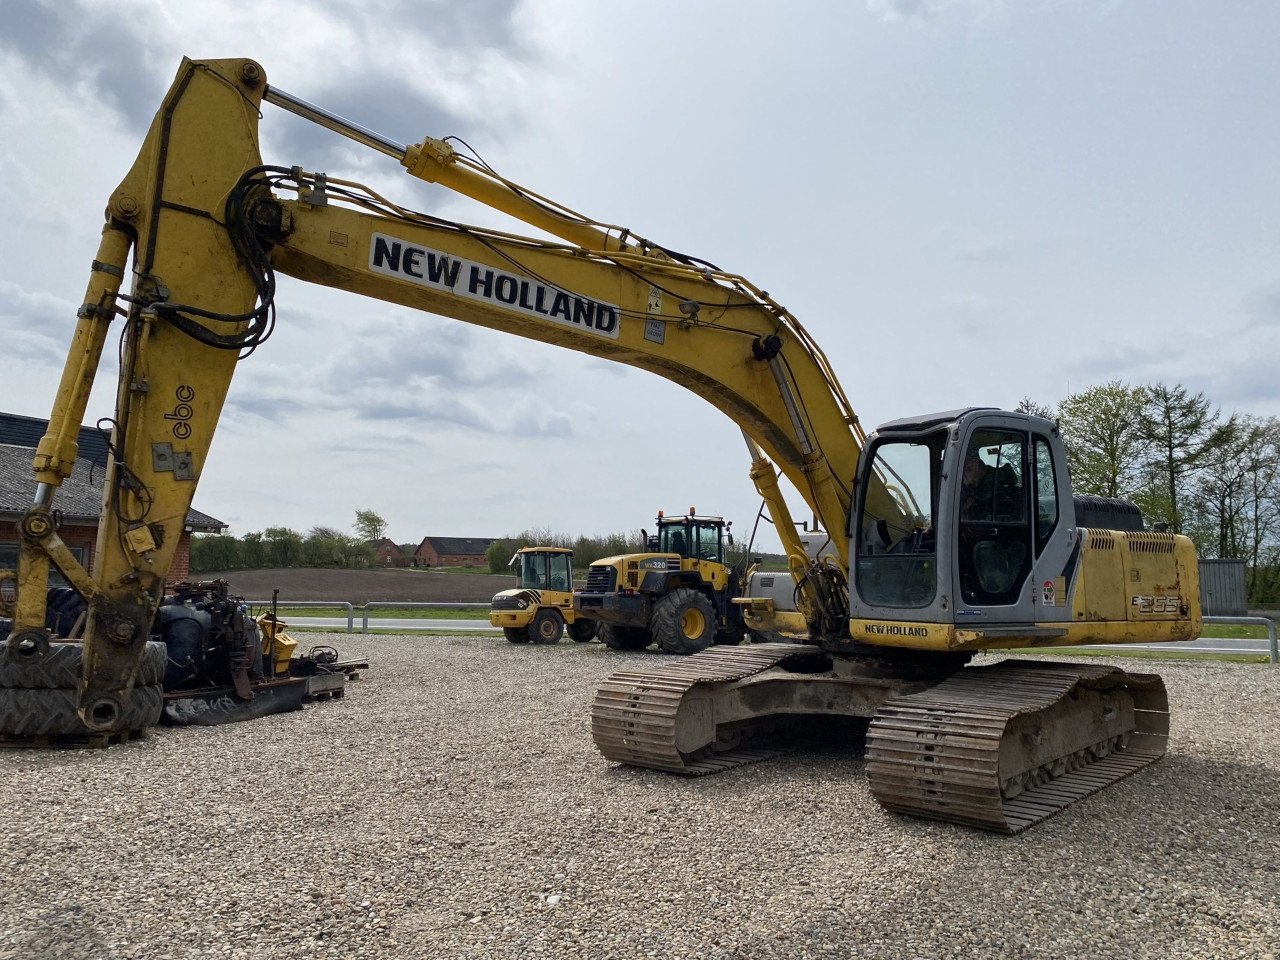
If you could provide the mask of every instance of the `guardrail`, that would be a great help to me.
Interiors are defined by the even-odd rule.
[[[1269,645],[1270,662],[1273,666],[1280,663],[1280,647],[1278,647],[1276,621],[1266,617],[1235,617],[1205,616],[1202,621],[1209,623],[1236,625],[1263,626],[1267,629]]]
[[[369,611],[376,608],[381,609],[413,608],[424,609],[490,609],[490,603],[484,602],[369,602],[364,605],[363,610],[362,633],[368,633]]]
[[[328,608],[337,607],[344,608],[347,613],[347,632],[351,634],[354,630],[354,606],[350,602],[342,601],[289,601],[283,604],[276,600],[276,606],[285,606],[291,608]],[[270,611],[273,601],[255,600],[248,600],[247,603],[252,607],[263,607]]]

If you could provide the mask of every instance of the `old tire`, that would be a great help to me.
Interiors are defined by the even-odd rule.
[[[71,587],[52,587],[47,590],[46,603],[46,627],[56,636],[62,637],[73,636],[72,631],[87,608],[86,601]]]
[[[9,648],[7,644],[0,644],[0,689],[78,689],[81,679],[83,645],[79,642],[63,641],[51,641],[45,656],[25,656]],[[136,687],[161,684],[164,675],[167,661],[165,643],[148,641],[145,646],[135,683]]]
[[[669,653],[683,655],[695,653],[707,648],[714,642],[716,630],[715,612],[711,602],[702,594],[690,588],[677,588],[662,598],[655,604],[650,622],[651,633],[661,649]]]
[[[623,651],[641,650],[648,646],[652,639],[648,631],[642,628],[624,627],[601,623],[598,628],[598,637],[605,646],[611,649]]]
[[[0,688],[0,735],[20,737],[41,736],[80,736],[96,733],[85,726],[76,710],[77,691],[73,689],[36,689]],[[132,694],[112,732],[135,731],[156,725],[159,721],[163,703],[162,687],[158,684],[133,687]]]
[[[509,642],[518,644],[529,643],[530,637],[527,628],[503,628],[504,635]]]
[[[563,635],[564,629],[564,620],[558,611],[550,609],[543,609],[537,613],[528,628],[530,639],[537,644],[547,645],[559,643]]]
[[[597,631],[597,621],[579,617],[573,624],[568,625],[568,631],[571,639],[577,643],[586,643],[596,639]]]

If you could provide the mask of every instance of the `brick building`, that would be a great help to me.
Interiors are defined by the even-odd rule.
[[[374,566],[381,567],[401,568],[412,566],[415,549],[415,544],[397,544],[385,537],[372,542],[375,554]]]
[[[425,537],[418,546],[413,556],[413,565],[417,567],[467,567],[487,565],[486,551],[493,542],[495,538]]]
[[[108,452],[107,438],[96,429],[85,427],[79,433],[77,459],[73,473],[56,492],[53,507],[62,516],[59,534],[77,560],[88,570],[92,570]],[[31,505],[34,489],[32,462],[36,446],[48,427],[46,420],[0,413],[0,569],[16,569],[19,549],[17,522]],[[225,523],[193,509],[189,511],[168,578],[172,584],[190,577],[190,539],[193,532],[222,533],[227,529]],[[51,580],[58,583],[62,581],[55,568],[51,572]]]

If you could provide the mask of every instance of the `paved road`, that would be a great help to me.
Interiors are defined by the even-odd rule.
[[[1141,649],[1183,651],[1198,651],[1208,653],[1269,654],[1269,644],[1266,638],[1244,639],[1201,638],[1188,643],[1173,643],[1122,645],[1098,645],[1103,649]],[[495,634],[501,632],[484,620],[462,619],[392,618],[377,617],[370,620],[371,628]],[[304,626],[340,630],[346,630],[346,618],[326,617],[289,617],[287,623],[300,627]],[[361,617],[355,617],[354,630],[359,632],[362,624]]]

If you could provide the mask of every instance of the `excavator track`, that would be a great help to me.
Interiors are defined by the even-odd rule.
[[[882,806],[892,811],[1010,834],[1017,833],[1162,757],[1168,733],[1168,703],[1163,681],[1156,675],[1131,674],[1112,667],[1007,660],[990,667],[968,668],[926,691],[893,697],[878,708],[868,731],[866,770],[871,790]]]
[[[815,646],[788,643],[713,647],[674,662],[666,661],[655,671],[617,672],[600,684],[593,704],[591,725],[594,742],[607,760],[693,776],[706,775],[775,756],[777,751],[732,747],[718,751],[715,746],[683,751],[680,710],[696,708],[688,696],[695,688],[729,683],[821,653]]]

